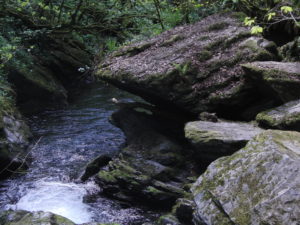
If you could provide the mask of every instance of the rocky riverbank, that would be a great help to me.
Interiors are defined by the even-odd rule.
[[[21,50],[16,53],[14,61],[5,66],[8,82],[4,83],[0,80],[0,89],[4,94],[0,96],[0,172],[0,178],[4,178],[10,175],[16,170],[21,170],[27,167],[27,162],[30,157],[27,151],[31,136],[30,131],[20,111],[25,114],[38,112],[52,106],[61,107],[67,103],[69,89],[70,91],[73,84],[78,84],[83,74],[78,68],[86,68],[91,65],[92,57],[91,53],[87,51],[83,44],[72,37],[65,34],[63,35],[52,35],[44,36],[40,41],[39,47],[32,49],[30,47],[30,40],[24,44],[24,50]]]
[[[136,196],[145,203],[159,207],[166,203],[170,213],[160,218],[157,224],[194,224],[198,225],[253,224],[297,224],[299,220],[299,171],[300,155],[299,132],[300,65],[295,56],[296,48],[291,48],[298,40],[279,47],[273,42],[258,36],[252,36],[242,24],[234,13],[223,13],[208,17],[195,24],[175,28],[149,40],[124,47],[115,52],[97,67],[96,76],[120,88],[140,96],[157,107],[155,112],[166,112],[167,117],[157,117],[153,111],[153,107],[121,105],[121,110],[112,116],[113,123],[124,131],[128,141],[118,157],[114,159],[96,175],[96,179],[104,188],[104,192],[112,197],[128,201],[136,201]],[[268,128],[289,130],[290,131],[264,130]],[[171,115],[175,113],[182,115],[181,119]]]
[[[300,131],[299,107],[300,89],[299,38],[292,42],[279,46],[261,36],[253,36],[240,20],[240,13],[222,13],[210,16],[192,25],[181,26],[163,33],[149,40],[123,47],[110,55],[96,67],[95,76],[120,88],[144,98],[149,104],[120,102],[113,99],[120,109],[111,115],[111,122],[122,130],[126,137],[126,142],[117,157],[102,156],[91,162],[82,178],[83,183],[92,176],[102,189],[102,193],[112,198],[131,204],[137,202],[168,212],[155,223],[162,225],[212,225],[285,224],[298,225],[300,199],[299,195]],[[0,111],[0,155],[2,175],[6,177],[15,170],[25,167],[26,150],[31,136],[28,128],[13,103],[15,98],[20,110],[44,108],[46,103],[64,104],[67,99],[70,82],[79,79],[82,74],[78,69],[90,66],[90,55],[79,42],[65,38],[48,37],[44,47],[31,53],[28,61],[17,55],[23,66],[12,66],[9,72],[8,79],[17,92],[0,99],[4,106]],[[39,212],[7,211],[0,214],[0,225],[25,224],[29,221],[48,222],[55,224],[75,224],[65,219],[52,214]]]

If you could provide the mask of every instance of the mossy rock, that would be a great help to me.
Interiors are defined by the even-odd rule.
[[[270,51],[270,46],[264,43],[269,42],[261,37],[251,37],[249,29],[240,22],[233,13],[222,13],[209,16],[194,24],[178,27],[145,41],[127,46],[109,57],[96,68],[95,75],[99,78],[111,83],[120,88],[140,96],[152,104],[178,111],[195,115],[204,111],[225,113],[232,116],[240,115],[262,98],[269,98],[269,96],[258,96],[255,84],[244,79],[244,73],[239,64],[261,60],[273,60],[277,59],[276,53]],[[133,50],[134,54],[127,53]],[[120,56],[119,52],[123,52]]]
[[[0,214],[0,225],[52,225],[76,225],[76,224],[64,217],[50,213],[44,212],[37,212],[17,211],[5,211]]]
[[[159,116],[155,108],[151,106],[139,103],[120,104],[121,108],[111,116],[112,123],[122,129],[125,134],[127,141],[126,146],[121,150],[120,154],[96,175],[96,179],[105,193],[115,198],[130,201],[140,201],[144,199],[143,203],[154,205],[159,203],[160,207],[170,207],[175,202],[177,198],[186,195],[183,189],[183,185],[186,180],[185,174],[189,174],[189,171],[185,170],[184,166],[185,158],[182,152],[182,145],[171,135],[174,135],[174,126],[182,132],[183,123],[178,127],[178,119],[176,125],[171,118],[160,111]]]
[[[290,63],[269,61],[267,62],[256,62],[242,65],[242,66],[246,73],[247,78],[252,80],[258,83],[257,86],[263,89],[268,91],[269,95],[271,95],[282,102],[286,102],[298,99],[300,95],[300,63],[296,62],[294,63]]]
[[[256,121],[262,126],[275,129],[280,129],[295,130],[300,131],[300,100],[296,100],[287,103],[278,107],[259,113],[256,117]]]
[[[232,154],[246,145],[248,141],[258,134],[262,132],[263,130],[250,123],[232,122],[228,122],[222,121],[218,122],[200,121],[194,121],[186,124],[185,129],[185,136],[193,146],[195,150],[194,154],[197,159],[208,163],[222,156],[228,155]]]
[[[300,220],[299,209],[300,201],[299,192],[300,176],[298,172],[300,169],[300,132],[268,130],[256,136],[241,150],[230,156],[221,158],[215,161],[208,167],[206,172],[200,176],[192,188],[193,197],[196,204],[196,209],[194,215],[195,221],[201,221],[207,224],[216,224],[220,225],[231,224],[293,224]]]

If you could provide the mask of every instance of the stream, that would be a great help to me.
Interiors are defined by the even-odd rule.
[[[76,182],[86,164],[91,160],[103,154],[115,155],[126,138],[121,131],[109,123],[108,118],[118,108],[109,100],[114,97],[123,101],[131,101],[133,96],[112,87],[101,84],[93,84],[77,96],[73,102],[64,109],[47,111],[29,118],[33,134],[35,138],[35,144],[31,151],[32,161],[29,170],[25,174],[0,182],[0,210],[9,210],[46,211],[61,215],[78,224],[90,222],[117,223],[125,225],[140,224],[151,221],[156,215],[152,212],[144,209],[127,206],[99,195],[100,188],[91,180],[84,183]]]

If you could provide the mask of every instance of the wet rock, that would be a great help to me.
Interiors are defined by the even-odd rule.
[[[257,115],[256,120],[260,125],[265,127],[277,129],[282,129],[295,130],[300,131],[300,100],[296,100],[287,103],[281,106],[262,112]]]
[[[195,24],[175,28],[149,40],[124,47],[107,58],[98,68],[96,73],[98,77],[120,88],[142,97],[153,104],[170,109],[183,111],[196,115],[204,111],[236,116],[261,99],[252,83],[245,82],[244,71],[240,68],[241,63],[250,62],[258,60],[273,60],[277,57],[270,51],[270,44],[265,44],[267,41],[259,37],[251,37],[249,30],[236,18],[235,14],[217,14],[206,18]]]
[[[84,174],[80,177],[81,181],[85,181],[94,175],[98,172],[99,172],[101,168],[105,166],[111,161],[111,157],[107,155],[102,155],[92,161],[86,166]]]
[[[130,201],[143,199],[143,204],[155,204],[156,207],[169,207],[175,202],[177,198],[184,195],[183,184],[188,176],[189,172],[183,165],[187,158],[182,154],[183,146],[177,141],[181,138],[175,138],[174,130],[183,130],[183,123],[170,123],[169,118],[165,117],[157,116],[155,110],[149,106],[145,105],[143,110],[142,105],[130,104],[123,104],[120,110],[112,115],[111,119],[114,124],[122,129],[126,136],[127,141],[126,146],[121,151],[120,155],[109,162],[109,165],[99,172],[96,177],[104,192],[115,198]]]
[[[76,225],[73,222],[61,216],[46,212],[37,212],[17,211],[5,211],[0,214],[0,225]]]
[[[4,211],[0,213],[0,225],[76,225],[75,223],[68,219],[59,215],[54,214],[49,212],[44,212],[40,211],[36,212],[31,212],[20,210],[18,211]],[[90,223],[85,223],[80,225],[106,225],[102,223],[98,223],[92,222]]]
[[[300,201],[300,177],[299,173],[300,169],[300,132],[269,130],[260,134],[254,138],[241,150],[230,156],[221,158],[212,163],[204,174],[200,176],[196,183],[192,186],[192,191],[196,205],[194,216],[195,224],[213,224],[217,225],[230,224],[287,224],[296,225],[300,219],[299,211]]]
[[[222,156],[229,155],[235,152],[240,149],[246,145],[248,141],[258,134],[263,131],[263,130],[253,125],[248,123],[232,122],[218,122],[218,123],[203,121],[194,121],[186,124],[185,129],[185,136],[195,148],[195,156],[201,161],[210,162]]]
[[[295,63],[277,62],[255,62],[243,65],[243,69],[244,69],[248,78],[255,80],[258,86],[270,95],[282,102],[286,102],[298,99],[300,95],[300,62]]]

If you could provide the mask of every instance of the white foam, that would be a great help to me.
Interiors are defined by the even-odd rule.
[[[19,210],[36,211],[40,211],[51,212],[65,217],[71,220],[75,223],[79,224],[84,223],[91,222],[92,218],[92,214],[90,210],[88,205],[83,203],[83,198],[87,192],[83,185],[72,183],[50,182],[44,181],[40,181],[36,183],[36,187],[32,189],[22,197],[19,201],[15,206],[15,209]]]

